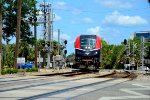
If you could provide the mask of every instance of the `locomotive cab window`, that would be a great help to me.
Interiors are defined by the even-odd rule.
[[[80,47],[81,45],[81,49],[94,49],[95,48],[96,40],[97,39],[91,38],[81,38],[81,39],[80,43],[81,41]]]

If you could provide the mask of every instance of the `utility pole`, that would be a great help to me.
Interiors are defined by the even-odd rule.
[[[142,68],[144,65],[144,41],[145,43],[144,37],[141,37],[141,60]]]
[[[127,68],[129,67],[129,71],[130,69],[130,39],[128,42],[125,38],[124,42],[125,46],[124,57],[124,67]]]
[[[49,9],[50,11],[48,13],[48,43],[49,41],[48,50],[48,57],[47,66],[50,67],[51,67],[51,61],[50,57],[51,43],[51,8]]]
[[[133,62],[135,66],[135,56],[134,52],[135,52],[136,45],[133,41]]]
[[[37,68],[37,25],[36,20],[37,22],[36,11],[36,3],[34,6],[34,32],[35,44],[35,68]]]
[[[46,4],[45,0],[44,1],[44,41],[46,45],[45,39],[46,41],[46,6],[45,8]],[[42,67],[44,68],[45,64],[45,59],[46,61],[45,57],[45,53],[43,53],[43,63]]]
[[[2,64],[2,3],[3,5],[2,0],[0,0],[0,74],[1,76]]]
[[[53,18],[55,17],[53,13],[53,8],[51,11],[51,16],[52,14],[51,19],[51,45],[52,57],[52,68],[54,68],[54,58],[53,60],[54,56],[54,50],[53,46],[54,48],[53,44],[54,40],[53,42]]]
[[[133,51],[132,49],[133,57],[133,62],[132,60],[133,64],[135,63],[134,54],[134,46],[135,48],[134,43],[133,41],[133,49],[132,47]]]
[[[128,54],[129,66],[129,71],[131,69],[130,56],[130,38],[128,42],[129,47]]]
[[[51,49],[53,52],[53,17],[54,19],[53,8],[51,11],[52,18],[51,16],[51,42],[52,40],[51,45]]]
[[[51,38],[51,12],[50,11],[51,7],[50,9],[51,5],[50,4],[45,2],[45,0],[44,0],[43,4],[40,4],[40,7],[42,7],[42,11],[44,14],[44,34],[43,38],[44,36],[43,41],[44,39],[43,48],[43,62],[42,66],[44,69],[45,65],[45,61],[46,61],[45,56],[47,53],[48,57],[48,60],[47,65],[51,64],[50,63],[50,47],[49,49],[50,45],[51,40],[50,42]],[[48,24],[48,34],[47,31],[47,22]],[[47,19],[47,15],[48,17],[48,22]]]
[[[58,55],[60,55],[60,29],[58,29]]]

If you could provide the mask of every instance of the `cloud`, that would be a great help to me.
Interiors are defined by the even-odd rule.
[[[61,2],[63,1],[59,2],[61,1],[58,2],[54,2],[53,6],[54,4],[54,9],[58,10],[62,10],[69,11],[73,14],[76,15],[80,14],[82,11],[76,7],[73,6],[66,3],[67,2]]]
[[[54,21],[58,21],[62,19],[61,16],[60,16],[56,14],[55,13]]]
[[[64,34],[60,33],[60,40],[71,40],[71,37],[68,35],[64,33],[62,33]],[[54,40],[58,41],[58,33],[59,32],[55,31],[54,30],[53,35]]]
[[[88,17],[87,17],[83,19],[84,22],[89,23],[94,23],[94,20]]]
[[[99,26],[95,26],[97,27],[87,29],[87,33],[90,34],[99,35],[100,33],[100,27]]]
[[[54,6],[55,9],[59,9],[63,10],[67,9],[67,5],[66,2],[62,2],[58,1],[60,2],[56,2],[55,1]]]
[[[143,25],[147,25],[148,23],[148,21],[143,18],[139,16],[131,16],[123,15],[116,11],[111,14],[105,17],[104,21],[102,22],[105,24],[117,25],[122,26],[130,26]]]
[[[68,40],[72,39],[71,38],[69,35],[65,34],[62,34],[60,35],[61,39]]]
[[[132,8],[133,6],[131,2],[120,0],[96,0],[97,2],[106,7],[111,8]]]

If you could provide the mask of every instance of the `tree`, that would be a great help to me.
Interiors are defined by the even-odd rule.
[[[5,43],[9,44],[9,42],[12,38],[12,37],[16,36],[16,33],[15,33],[17,22],[16,24],[17,16],[16,18],[17,10],[17,1],[15,0],[4,0],[4,8],[5,12],[3,12],[4,17],[3,18],[3,39],[7,42]],[[26,41],[30,44],[32,45],[34,44],[34,40],[32,32],[30,31],[30,27],[31,23],[29,23],[28,18],[29,17],[34,16],[34,5],[36,5],[36,0],[23,0],[22,4],[21,19],[21,34],[20,36],[21,40],[25,40]]]
[[[2,58],[2,0],[0,0],[0,73],[1,75],[2,63],[1,61],[3,60],[1,60]]]
[[[15,47],[15,44],[9,44],[7,45],[3,45],[3,49],[4,53],[3,51],[3,57],[4,61],[3,62],[4,66],[6,66],[10,68],[11,67],[13,67],[14,61],[13,62],[14,58],[14,53],[15,49],[14,51]]]
[[[4,0],[4,8],[5,12],[3,12],[3,17],[4,15],[3,20],[3,25],[4,23],[3,28],[3,38],[6,42],[8,44],[11,39],[11,35],[12,37],[15,36],[15,32],[16,22],[17,18],[16,20],[16,13],[15,9],[16,11],[15,7],[16,9],[15,4],[16,3],[15,0]]]
[[[21,10],[22,4],[22,0],[17,0],[17,21],[16,34],[16,41],[15,54],[14,63],[14,67],[17,68],[17,59],[19,52],[18,53],[19,49],[19,45],[20,37],[20,32],[21,18]]]

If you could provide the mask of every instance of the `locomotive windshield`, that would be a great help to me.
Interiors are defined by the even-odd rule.
[[[81,37],[80,42],[81,49],[94,49],[95,47],[96,41],[95,37]]]

